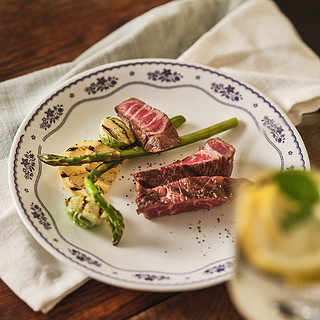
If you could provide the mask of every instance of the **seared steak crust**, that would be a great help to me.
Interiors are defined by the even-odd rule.
[[[200,176],[198,177],[190,177],[181,179],[164,185],[149,189],[141,187],[138,191],[136,197],[136,203],[138,207],[137,212],[144,214],[145,218],[150,219],[161,216],[175,214],[183,212],[192,211],[220,206],[228,203],[233,199],[234,195],[235,184],[239,181],[229,177],[215,176],[211,177],[205,176]]]
[[[118,115],[127,125],[133,132],[139,144],[144,147],[146,151],[154,153],[166,150],[172,147],[180,141],[178,134],[175,128],[168,117],[163,112],[148,105],[140,100],[135,98],[132,98],[124,101],[115,107],[115,109]]]
[[[233,165],[233,161],[235,150],[231,145],[218,138],[214,138],[207,141],[203,148],[199,151],[181,161],[178,161],[166,166],[160,168],[143,171],[133,174],[135,180],[137,185],[137,190],[141,187],[146,188],[153,188],[160,185],[165,185],[169,183],[186,177],[199,176],[224,176],[228,177],[231,176]]]

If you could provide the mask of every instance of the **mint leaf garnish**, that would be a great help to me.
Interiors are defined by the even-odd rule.
[[[284,171],[275,174],[273,178],[278,183],[280,190],[292,200],[296,203],[296,210],[288,212],[282,222],[282,227],[285,229],[289,229],[289,228],[312,215],[312,208],[314,204],[318,201],[320,197],[318,188],[316,182],[314,181],[310,172],[300,171]]]
[[[315,203],[319,198],[319,192],[316,184],[312,177],[310,172],[300,171],[284,171],[275,174],[274,178],[280,187],[281,190],[288,196],[296,200],[301,203]]]

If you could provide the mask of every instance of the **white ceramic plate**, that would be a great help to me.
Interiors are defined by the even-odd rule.
[[[36,158],[39,153],[63,154],[67,148],[80,141],[98,139],[98,125],[104,116],[115,116],[114,106],[127,98],[136,97],[172,116],[182,114],[188,121],[177,130],[182,135],[236,116],[240,122],[239,126],[218,136],[236,148],[235,163],[233,177],[251,177],[264,168],[291,169],[309,169],[309,159],[303,143],[294,126],[277,106],[257,90],[218,71],[207,67],[169,60],[149,59],[123,61],[102,66],[82,74],[61,85],[35,107],[26,118],[18,131],[11,151],[10,170],[11,189],[20,217],[36,240],[48,251],[62,261],[105,283],[132,289],[155,291],[175,291],[195,289],[213,285],[229,279],[232,273],[234,257],[234,244],[232,204],[218,208],[147,220],[141,215],[136,215],[135,188],[131,173],[151,167],[157,167],[185,157],[198,150],[201,142],[163,153],[132,160],[126,162],[106,197],[123,214],[126,226],[122,240],[117,247],[112,246],[110,232],[106,224],[88,230],[77,227],[69,221],[64,211],[64,200],[70,196],[59,177],[57,168],[43,164]]]

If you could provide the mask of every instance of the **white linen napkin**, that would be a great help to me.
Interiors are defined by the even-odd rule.
[[[51,256],[38,245],[21,223],[8,194],[8,186],[6,173],[8,150],[18,125],[29,110],[58,83],[80,72],[92,67],[117,60],[132,58],[155,57],[179,58],[181,60],[202,63],[218,68],[234,77],[250,83],[265,93],[287,112],[293,122],[297,123],[303,113],[319,109],[320,89],[320,60],[302,41],[288,20],[271,0],[181,0],[171,2],[155,9],[127,24],[88,50],[73,62],[53,67],[0,84],[0,111],[2,116],[0,131],[0,173],[1,208],[11,208],[0,213],[0,276],[15,293],[36,311],[47,312],[66,295],[87,280],[86,275],[63,264]]]
[[[300,122],[303,114],[320,109],[320,59],[301,39],[291,23],[279,10],[276,4],[267,0],[256,0],[246,2],[223,19],[189,48],[179,59],[191,62],[198,62],[221,70],[228,74],[251,84],[263,92],[284,110],[295,125]]]

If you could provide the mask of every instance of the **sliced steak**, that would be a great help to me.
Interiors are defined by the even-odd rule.
[[[209,140],[208,140],[201,150],[186,158],[184,160],[175,162],[169,165],[154,169],[143,171],[133,174],[137,187],[137,191],[140,187],[147,188],[153,188],[157,186],[164,185],[183,178],[195,176],[224,176],[228,177],[231,176],[235,151],[234,147],[218,138],[214,138]]]
[[[128,126],[133,132],[139,144],[144,147],[146,151],[154,153],[166,150],[172,147],[180,141],[178,134],[175,128],[168,117],[162,111],[158,110],[135,98],[131,98],[121,103],[115,107],[115,109],[118,115]]]
[[[138,214],[143,213],[146,219],[151,219],[157,217],[191,211],[216,207],[229,203],[233,198],[236,185],[240,181],[229,177],[213,176],[214,177],[200,176],[198,177],[190,177],[169,183],[163,186],[158,186],[152,189],[140,188],[137,193],[136,198],[137,210]]]

